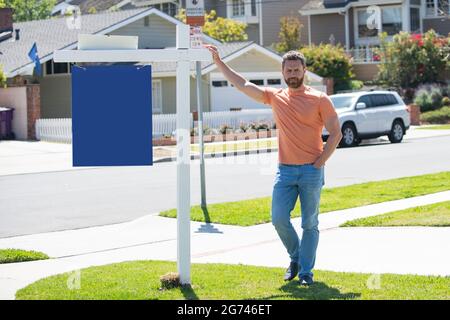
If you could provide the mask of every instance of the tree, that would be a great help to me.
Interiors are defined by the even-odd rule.
[[[216,11],[212,9],[209,13],[205,13],[205,24],[202,28],[202,31],[209,36],[213,38],[223,42],[240,41],[244,41],[248,39],[248,37],[245,31],[247,24],[243,23],[230,19],[220,17],[216,17]],[[184,23],[186,23],[186,16],[185,9],[180,9],[179,14],[175,17]]]
[[[423,34],[410,34],[406,32],[401,32],[393,36],[393,41],[387,42],[385,32],[381,36],[381,45],[379,51],[381,62],[379,66],[378,80],[388,86],[395,87],[404,92],[405,97],[408,101],[411,99],[415,88],[422,84],[431,83],[437,83],[440,73],[445,70],[450,70],[449,54],[450,42],[450,37],[439,37],[434,30],[430,30]]]
[[[334,78],[334,91],[344,90],[348,90],[352,88],[352,78],[354,77],[353,68],[350,57],[346,53],[343,47],[339,45],[335,46],[328,44],[320,44],[319,46],[313,45],[299,49],[304,54],[306,61],[307,69],[312,72],[317,74],[322,77],[330,78]]]
[[[51,12],[56,3],[56,0],[0,0],[0,8],[8,7],[13,9],[13,18],[14,22],[18,22],[29,21],[33,20],[46,19],[51,17]]]
[[[286,16],[280,18],[280,28],[279,37],[280,41],[275,46],[276,51],[280,53],[285,53],[291,50],[295,50],[299,48],[301,43],[301,30],[303,26],[298,18],[294,16]]]

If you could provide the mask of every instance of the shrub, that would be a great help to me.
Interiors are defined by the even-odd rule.
[[[3,71],[2,66],[0,63],[0,87],[6,87],[6,83],[7,79],[6,76]]]
[[[393,36],[393,41],[386,41],[387,33],[381,33],[381,45],[378,51],[380,58],[379,72],[376,79],[387,85],[399,88],[414,88],[421,84],[428,83],[437,83],[440,71],[450,68],[450,63],[448,60],[447,53],[450,42],[450,37],[439,37],[434,30],[430,30],[424,34],[410,34],[406,32],[401,32]]]
[[[414,102],[416,104],[420,107],[421,112],[425,112],[429,111],[436,110],[442,107],[442,101],[443,97],[441,88],[436,85],[424,85],[419,88],[416,92]]]
[[[450,107],[446,106],[438,110],[426,112],[426,113],[421,114],[421,121],[437,124],[445,124],[450,123]]]
[[[443,97],[441,102],[442,106],[450,106],[450,98],[448,97]]]
[[[226,124],[222,124],[219,130],[219,132],[222,134],[228,134],[232,132],[233,132],[233,128],[230,126]]]
[[[351,80],[354,76],[353,67],[351,63],[351,59],[346,53],[343,47],[339,45],[335,46],[328,44],[322,44],[318,46],[314,45],[299,50],[305,55],[308,70],[322,77],[334,78],[334,91],[343,90],[347,90],[351,88]]]

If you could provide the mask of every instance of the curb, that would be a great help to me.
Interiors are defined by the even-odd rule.
[[[255,154],[266,153],[270,153],[278,151],[278,148],[267,148],[269,149],[265,149],[245,150],[228,152],[212,153],[208,153],[204,154],[204,158],[215,158],[222,157],[235,156],[246,155]],[[166,157],[153,161],[153,163],[171,162],[176,161],[176,158],[168,157]],[[200,159],[200,155],[192,155],[190,156],[191,160],[193,160]]]

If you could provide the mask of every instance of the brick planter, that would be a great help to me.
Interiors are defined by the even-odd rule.
[[[414,104],[411,104],[407,106],[410,114],[411,125],[420,125],[420,108],[418,105]]]

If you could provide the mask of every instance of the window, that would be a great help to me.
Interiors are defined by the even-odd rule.
[[[153,80],[152,83],[152,113],[162,113],[162,89],[161,80]]]
[[[70,74],[73,63],[54,63],[54,60],[50,60],[45,63],[45,75],[67,74]]]
[[[330,98],[332,101],[333,105],[335,109],[347,108],[351,106],[354,101],[355,98],[352,96],[333,96]],[[363,101],[359,101],[357,102],[361,102]]]
[[[373,21],[372,15],[374,15],[370,12],[368,12],[364,9],[365,10],[359,10],[357,11],[358,27],[358,37],[360,38],[375,37],[378,35],[378,30],[375,25],[373,26],[370,25],[370,23],[368,27],[368,22],[374,22],[376,25],[376,21]]]
[[[426,0],[425,3],[425,15],[428,16],[438,17],[439,16],[444,16],[450,14],[450,9],[449,0]]]
[[[254,84],[259,86],[260,85],[264,85],[264,80],[260,79],[256,79],[258,80],[250,80],[248,81]]]
[[[171,16],[175,16],[178,12],[178,8],[176,4],[172,3],[168,2],[170,3],[164,3],[155,5],[155,8]]]
[[[267,82],[268,85],[281,85],[281,79],[268,79]]]
[[[402,30],[402,8],[399,6],[394,7],[382,7],[380,13],[381,17],[378,17],[377,11],[367,11],[367,9],[358,9],[356,16],[356,24],[358,29],[355,31],[357,38],[369,38],[373,39],[377,38],[380,32],[386,32],[390,36],[396,34]],[[378,25],[381,23],[381,26]],[[419,22],[420,25],[420,19]]]
[[[251,0],[251,14],[252,16],[256,16],[257,14],[256,4],[256,0]]]
[[[226,81],[212,81],[212,86],[215,87],[226,87],[228,86],[228,82]]]
[[[398,102],[394,95],[390,94],[389,94],[387,95],[386,95],[388,103],[388,105],[394,105],[398,104]]]
[[[414,33],[419,33],[421,32],[420,23],[420,9],[416,7],[411,7],[410,10],[410,22],[411,32]]]
[[[390,8],[383,8],[382,11],[382,31],[387,33],[389,35],[393,35],[399,33],[402,29],[402,22],[401,17],[402,19],[401,7],[392,7]]]
[[[245,16],[245,4],[244,0],[233,0],[232,3],[232,15],[235,17]]]
[[[372,106],[372,101],[369,95],[365,95],[365,96],[360,97],[357,102],[357,103],[361,103],[362,102],[366,104],[366,108],[371,108]]]
[[[373,94],[375,95],[371,95],[372,105],[374,107],[379,107],[389,105],[391,104],[389,100],[390,100],[388,96],[389,95],[383,94]]]

